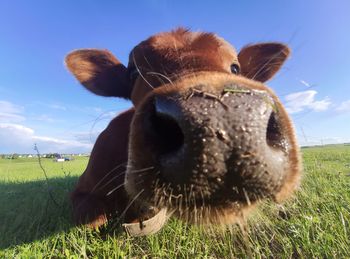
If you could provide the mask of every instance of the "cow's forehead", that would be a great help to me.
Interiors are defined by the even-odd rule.
[[[192,32],[182,28],[180,28],[172,31],[160,33],[153,36],[142,42],[134,48],[131,54],[137,49],[143,49],[142,53],[153,52],[159,52],[160,55],[175,55],[179,57],[184,53],[204,53],[208,55],[211,53],[215,53],[215,55],[224,55],[233,62],[237,60],[237,53],[234,47],[222,38],[212,33]]]

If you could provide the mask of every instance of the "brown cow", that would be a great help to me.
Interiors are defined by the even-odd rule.
[[[282,43],[261,43],[244,47],[238,54],[230,44],[214,34],[193,32],[180,28],[173,31],[155,35],[142,42],[131,51],[128,66],[124,66],[108,50],[86,49],[74,51],[66,57],[67,67],[86,88],[97,95],[121,97],[132,100],[134,107],[117,116],[99,136],[92,151],[89,163],[72,194],[74,216],[76,223],[86,223],[92,226],[98,226],[104,223],[111,217],[124,217],[125,223],[149,218],[162,208],[191,223],[228,224],[234,223],[261,199],[270,198],[278,202],[290,196],[299,184],[301,165],[298,148],[291,121],[278,98],[263,82],[269,80],[280,68],[289,55],[290,49]]]

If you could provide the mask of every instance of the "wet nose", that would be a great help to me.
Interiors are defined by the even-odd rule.
[[[176,184],[188,183],[195,177],[198,184],[198,174],[206,181],[226,177],[237,186],[245,181],[243,171],[249,171],[253,174],[258,173],[262,170],[268,171],[269,166],[275,166],[272,160],[277,159],[278,153],[283,151],[283,137],[278,116],[266,94],[250,92],[245,88],[235,86],[237,91],[229,93],[224,93],[217,99],[212,96],[194,95],[189,98],[174,96],[156,96],[152,99],[150,112],[144,119],[144,127],[145,137],[152,145],[151,153],[159,163],[162,176],[169,182]],[[260,161],[271,161],[271,162],[264,163]],[[254,153],[254,157],[247,159]]]

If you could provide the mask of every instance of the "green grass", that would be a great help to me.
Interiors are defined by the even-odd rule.
[[[49,198],[47,186],[44,175],[35,159],[22,159],[14,160],[0,159],[0,258],[91,258],[157,257],[162,258],[229,258],[236,257],[243,258],[249,257],[264,258],[268,257],[287,258],[293,257],[310,258],[350,257],[350,146],[336,145],[332,146],[308,148],[303,149],[304,165],[305,169],[302,186],[295,199],[288,201],[283,207],[265,203],[250,217],[248,230],[246,235],[235,225],[229,230],[218,230],[212,229],[205,231],[198,227],[188,226],[173,218],[159,234],[147,237],[132,238],[121,232],[110,233],[98,232],[81,227],[74,227],[71,223],[68,194],[86,165],[87,159],[83,158],[63,163],[55,163],[48,159],[42,161],[49,177],[49,188],[58,204],[58,206]]]

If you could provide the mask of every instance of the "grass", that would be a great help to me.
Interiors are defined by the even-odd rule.
[[[350,257],[350,146],[334,145],[335,146],[316,147],[303,149],[304,165],[305,169],[302,187],[295,199],[289,201],[281,207],[268,203],[262,204],[257,212],[250,217],[248,230],[246,235],[236,225],[229,230],[218,230],[212,229],[205,231],[198,227],[188,226],[173,218],[160,233],[152,236],[133,238],[121,232],[108,233],[92,231],[83,227],[76,228],[71,224],[70,207],[67,195],[74,185],[87,163],[86,157],[65,163],[55,163],[44,158],[43,164],[49,176],[49,187],[59,206],[55,205],[49,197],[44,175],[35,159],[20,159],[14,160],[0,159],[0,258],[122,258],[126,257],[191,258],[244,258],[248,257],[263,258],[269,257],[284,258],[296,257],[309,258]]]

